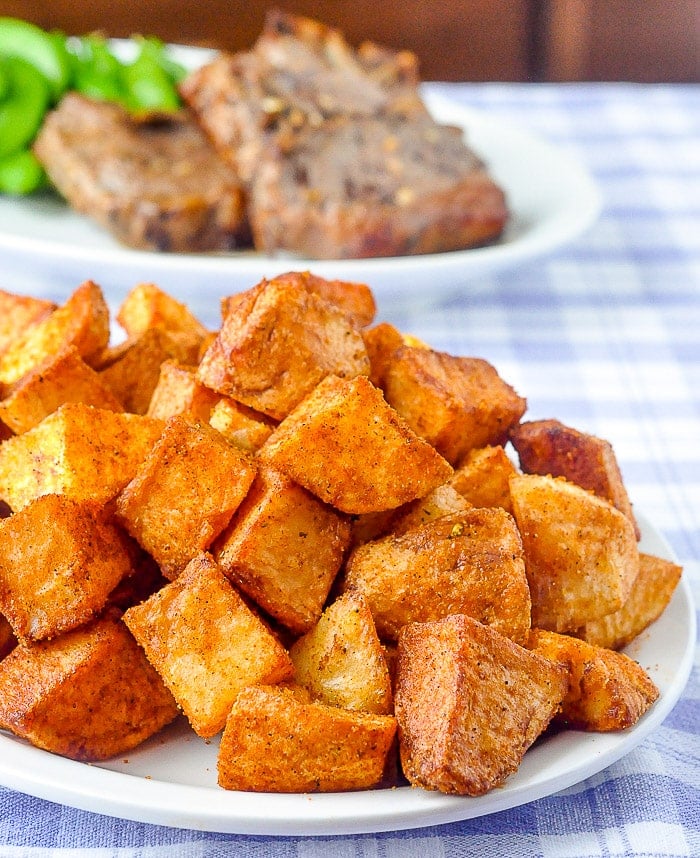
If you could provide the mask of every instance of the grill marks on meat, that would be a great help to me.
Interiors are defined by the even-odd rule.
[[[233,249],[250,243],[244,195],[239,179],[231,167],[223,162],[188,110],[171,117],[160,116],[145,120],[135,119],[117,104],[91,100],[70,92],[48,116],[33,148],[56,188],[76,210],[92,217],[128,246],[152,250],[184,252]]]
[[[369,43],[354,51],[338,31],[312,20],[275,11],[268,15],[265,29],[251,51],[234,55],[222,54],[187,78],[180,91],[221,155],[234,167],[250,193],[248,210],[255,248],[270,254],[283,250],[313,258],[348,258],[431,253],[465,248],[494,241],[501,235],[508,216],[504,194],[465,143],[461,130],[438,124],[430,116],[419,94],[417,60],[411,52],[394,52]]]

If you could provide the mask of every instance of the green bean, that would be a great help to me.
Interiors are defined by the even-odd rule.
[[[0,193],[16,195],[27,195],[45,186],[47,179],[42,166],[30,149],[24,149],[0,159]]]
[[[123,65],[110,50],[107,40],[99,35],[93,34],[84,37],[68,40],[68,47],[72,65],[72,88],[89,97],[102,100],[124,102],[124,93],[121,77]]]
[[[48,33],[32,23],[11,17],[0,17],[0,57],[23,59],[41,72],[49,83],[52,100],[57,101],[66,89],[69,83],[70,69],[65,45]]]
[[[25,148],[30,144],[39,128],[50,102],[50,93],[49,86],[44,76],[31,63],[16,57],[3,60],[1,64],[8,81],[8,89],[4,99],[0,103],[0,158],[11,154]]]
[[[133,62],[124,66],[122,74],[127,105],[131,110],[136,112],[153,110],[174,111],[178,110],[181,104],[177,89],[169,75],[161,63],[163,52],[158,46],[157,40],[142,39],[139,54]]]

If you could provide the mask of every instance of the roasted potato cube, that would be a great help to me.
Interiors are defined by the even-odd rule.
[[[512,514],[509,482],[511,477],[519,473],[501,445],[472,449],[460,464],[449,481],[449,485],[475,506],[486,507],[500,507]]]
[[[277,420],[283,419],[326,375],[352,377],[369,371],[369,362],[362,338],[341,310],[299,284],[284,279],[267,281],[236,297],[235,311],[227,314],[218,335],[202,358],[198,371],[199,379],[207,386]]]
[[[598,619],[589,621],[581,628],[576,630],[575,635],[592,644],[610,649],[617,650],[627,645],[662,614],[669,602],[680,580],[683,568],[672,561],[640,552],[640,568],[629,595],[621,607],[616,611]]]
[[[410,623],[399,634],[395,700],[401,762],[404,773],[411,784],[446,793],[480,795],[501,784],[518,768],[526,751],[547,726],[557,710],[567,690],[568,677],[564,668],[517,645],[494,630],[464,615],[451,615],[441,620],[428,623]]]
[[[124,533],[108,520],[101,505],[93,501],[76,501],[61,495],[44,495],[0,523],[0,612],[6,616],[20,641],[40,640],[81,625],[102,611],[112,590],[132,569],[134,548]]]
[[[391,681],[386,661],[367,602],[361,593],[349,592],[342,595],[327,608],[315,626],[291,645],[289,652],[294,665],[296,681],[309,690],[313,697],[330,706],[382,715],[392,714],[392,696]]]
[[[639,558],[634,528],[629,519],[605,500],[562,478],[534,475],[518,475],[510,479],[510,488],[514,514],[523,542],[526,569],[532,600],[532,625],[553,631],[570,631],[619,609],[628,597],[639,570]]]
[[[392,358],[397,349],[406,344],[402,332],[388,322],[382,322],[362,331],[363,338],[370,362],[369,378],[375,385],[383,390],[387,371],[391,363]]]
[[[635,527],[638,539],[640,534],[613,449],[609,442],[567,426],[556,420],[550,419],[522,423],[511,430],[510,439],[518,454],[523,472],[544,475],[561,476],[607,500],[629,518]]]
[[[0,663],[0,726],[27,740],[39,748],[71,758],[84,761],[103,760],[130,750],[174,720],[178,714],[176,703],[124,625],[119,620],[104,618],[50,640],[17,647]]]
[[[0,384],[9,385],[15,382],[48,356],[70,345],[74,346],[85,362],[91,366],[109,342],[109,310],[100,287],[91,281],[86,281],[77,288],[63,305],[38,322],[30,326],[11,342],[7,349],[0,356]]]
[[[289,282],[295,285],[299,285],[316,294],[341,309],[355,326],[360,328],[370,324],[373,320],[376,313],[376,303],[372,292],[367,284],[337,280],[327,280],[308,271],[301,272],[292,271],[277,275],[273,279],[279,282]],[[237,303],[237,295],[222,300],[222,317],[226,316],[230,310],[234,309]]]
[[[401,534],[446,515],[458,514],[472,508],[471,504],[448,484],[444,484],[434,489],[423,498],[418,499],[398,509],[389,523],[388,531],[395,535]]]
[[[458,357],[425,348],[418,348],[404,345],[394,350],[385,373],[383,389],[387,400],[401,415],[416,434],[425,439],[453,465],[459,462],[470,449],[505,443],[510,427],[518,421],[526,409],[526,402],[499,375],[492,365],[480,358]]]
[[[0,289],[0,353],[6,350],[10,343],[20,335],[26,329],[40,321],[56,309],[56,304],[49,300],[23,295],[11,293]]]
[[[186,363],[193,359],[192,353],[183,347],[181,340],[177,336],[154,326],[136,337],[126,341],[111,351],[108,357],[103,356],[100,365],[100,375],[122,402],[126,411],[139,414],[147,413],[152,396],[160,378],[161,365],[167,360],[174,360]]]
[[[161,364],[157,383],[150,400],[147,412],[149,416],[164,420],[174,416],[188,414],[195,419],[204,422],[208,422],[213,408],[221,400],[221,396],[203,385],[196,378],[195,367],[185,365],[173,359],[168,359]]]
[[[17,639],[9,622],[4,616],[0,615],[0,661],[17,645]]]
[[[564,699],[557,719],[569,727],[589,731],[604,732],[621,730],[633,726],[659,696],[658,689],[640,665],[624,654],[596,646],[566,635],[534,628],[530,634],[528,648],[555,663],[564,664],[569,672],[569,690]]]
[[[346,565],[344,587],[362,592],[367,600],[381,639],[396,640],[401,628],[408,623],[436,620],[451,614],[466,614],[493,627],[518,643],[525,642],[530,626],[530,599],[523,559],[521,540],[512,517],[500,509],[473,508],[457,515],[448,515],[398,536],[390,535],[358,547],[351,554]]]
[[[122,618],[178,702],[196,733],[206,738],[219,732],[239,691],[247,685],[272,684],[291,678],[293,667],[287,652],[258,616],[247,606],[210,556],[200,555],[191,561],[181,575],[142,603],[127,610]]]
[[[218,432],[206,424],[197,424],[179,416],[167,420],[162,434],[138,467],[133,478],[118,496],[116,504],[117,515],[129,532],[156,561],[167,578],[175,578],[193,557],[206,550],[227,525],[246,494],[254,478],[256,469],[250,458],[224,440]]]
[[[265,442],[269,437],[277,424],[265,415],[237,402],[229,397],[219,397],[219,401],[212,408],[209,419],[210,424],[225,437],[227,441],[251,453],[256,452]]]
[[[0,402],[0,419],[16,434],[20,434],[34,427],[61,405],[70,402],[79,402],[112,411],[123,411],[123,406],[112,390],[89,365],[85,363],[72,345],[54,354],[51,354],[23,376],[9,391],[5,399]]]
[[[364,375],[348,380],[329,375],[277,428],[259,451],[260,456],[326,502],[346,513],[358,514],[392,509],[426,494],[450,476],[452,468],[431,446],[416,436]]]
[[[179,336],[182,347],[195,354],[209,333],[185,305],[181,303],[152,283],[139,283],[129,292],[117,312],[116,319],[130,338],[137,338],[151,328],[159,328]]]
[[[303,703],[290,689],[258,687],[245,688],[237,697],[227,721],[221,741],[218,765],[218,783],[224,789],[282,793],[327,792],[364,789],[375,786],[382,778],[387,757],[397,730],[394,717],[344,710],[317,702]]]
[[[104,503],[112,499],[134,475],[138,466],[162,431],[163,422],[143,416],[114,412],[79,403],[66,403],[24,434],[5,440],[0,447],[0,495],[15,512],[40,495],[49,494],[65,494],[78,500],[93,499]]]
[[[319,618],[334,579],[341,565],[349,542],[350,526],[346,519],[284,475],[264,466],[259,469],[247,495],[225,531],[212,549],[215,558],[227,576],[270,615],[297,634],[308,631]]]

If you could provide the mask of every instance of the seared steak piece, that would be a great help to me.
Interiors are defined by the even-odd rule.
[[[47,117],[34,145],[34,150],[56,188],[77,211],[91,216],[127,246],[159,251],[190,252],[231,249],[249,244],[250,236],[245,209],[244,194],[236,174],[219,156],[188,111],[138,120],[116,104],[91,100],[70,92]]]
[[[252,187],[249,210],[255,246],[264,252],[291,251],[312,258],[351,258],[443,252],[483,244],[496,238],[504,228],[507,212],[504,196],[488,175],[481,162],[465,147],[461,129],[437,124],[428,117],[415,118],[409,123],[395,116],[329,119],[319,127],[304,128],[288,148],[270,142],[263,152]]]

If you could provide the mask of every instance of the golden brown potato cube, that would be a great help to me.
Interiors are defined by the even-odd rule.
[[[372,322],[376,313],[376,303],[371,290],[366,284],[339,280],[329,280],[307,271],[299,272],[292,271],[277,275],[273,279],[279,282],[289,282],[295,285],[299,285],[323,298],[343,311],[356,327],[364,327]],[[222,318],[235,308],[237,295],[222,300]]]
[[[263,458],[324,501],[346,513],[357,514],[393,509],[426,494],[450,476],[452,468],[431,446],[417,436],[385,401],[381,392],[363,375],[348,380],[329,375],[277,428],[259,451]]]
[[[252,453],[257,451],[269,437],[277,424],[268,417],[230,398],[220,396],[218,401],[211,410],[209,418],[210,425],[222,434],[228,442]]]
[[[313,697],[328,705],[381,715],[392,714],[392,695],[391,682],[386,661],[367,602],[361,593],[347,592],[334,601],[325,611],[315,626],[291,645],[289,652],[294,665],[296,681],[308,689]]]
[[[526,402],[499,375],[492,365],[480,358],[459,357],[425,348],[402,346],[393,353],[384,377],[384,390],[387,401],[399,412],[416,434],[428,441],[453,465],[460,461],[470,449],[504,443],[511,426],[519,420],[526,408]]]
[[[206,424],[197,424],[177,415],[167,421],[162,434],[137,469],[133,478],[116,499],[117,515],[134,538],[156,560],[164,575],[171,579],[177,576],[192,558],[206,550],[227,525],[246,494],[254,478],[256,469],[251,459],[223,439],[220,434]]]
[[[570,675],[569,688],[556,719],[569,727],[588,731],[605,732],[625,729],[634,725],[659,696],[658,689],[640,665],[624,654],[592,645],[584,641],[546,630],[533,629],[530,634],[528,648],[555,663],[564,664]]]
[[[48,356],[70,345],[74,346],[85,362],[91,366],[109,342],[109,310],[100,287],[91,281],[86,281],[77,288],[63,305],[38,322],[30,326],[11,342],[7,349],[0,356],[0,384],[8,385],[15,382]]]
[[[0,664],[0,726],[27,740],[39,748],[74,759],[85,761],[103,760],[130,750],[177,718],[178,710],[175,701],[126,628],[119,620],[105,617],[53,639],[16,647]]]
[[[209,555],[200,555],[191,561],[181,575],[142,603],[127,610],[122,618],[178,702],[196,733],[206,739],[220,731],[239,691],[247,685],[274,684],[292,678],[293,666],[285,649],[262,621],[244,602]]]
[[[510,439],[518,454],[523,472],[544,475],[561,476],[607,500],[629,518],[635,527],[638,539],[640,535],[613,448],[609,442],[567,426],[556,420],[550,419],[522,423],[511,430]]]
[[[449,485],[475,506],[488,507],[501,507],[512,514],[509,482],[511,477],[519,473],[501,445],[472,449],[449,480]]]
[[[66,403],[36,426],[21,435],[5,440],[0,447],[0,495],[15,512],[40,495],[49,494],[65,494],[77,500],[93,499],[105,503],[110,500],[128,483],[162,431],[163,422],[143,416],[114,412],[79,403]]]
[[[61,405],[70,402],[79,402],[112,411],[123,411],[123,406],[112,390],[90,366],[84,362],[73,345],[52,354],[27,373],[12,387],[4,400],[0,402],[0,419],[16,434],[20,434],[34,427]]]
[[[386,760],[396,732],[394,717],[344,710],[317,702],[303,703],[290,689],[259,687],[245,688],[237,697],[227,721],[221,741],[218,765],[218,782],[223,789],[283,793],[334,792],[372,788],[382,779]]]
[[[381,322],[361,332],[370,361],[370,379],[377,387],[384,388],[386,373],[390,365],[394,352],[403,345],[419,348],[429,348],[426,344],[413,335],[403,333],[389,323]]]
[[[147,412],[149,416],[164,420],[176,415],[188,414],[199,421],[208,422],[213,408],[221,400],[221,396],[203,385],[196,378],[195,367],[185,365],[174,359],[168,359],[161,364],[158,381],[151,397]]]
[[[628,597],[639,570],[639,556],[634,528],[629,519],[605,500],[563,478],[534,475],[517,475],[509,481],[514,514],[521,534],[525,553],[525,563],[532,601],[532,625],[558,632],[573,631],[591,620],[599,618],[619,609]]]
[[[116,319],[130,338],[137,338],[151,328],[159,328],[180,336],[182,347],[196,354],[201,342],[210,334],[185,305],[181,303],[152,283],[139,283],[129,292],[117,312]]]
[[[17,645],[17,639],[9,622],[4,616],[0,615],[0,661]]]
[[[108,520],[101,505],[93,501],[75,501],[65,496],[45,495],[37,499],[12,516],[0,522],[0,610],[10,622],[18,638],[24,642],[52,637],[84,623],[102,611],[112,590],[131,571],[134,550],[126,535]]]
[[[198,370],[199,379],[207,386],[277,420],[283,419],[326,375],[352,377],[369,371],[369,362],[361,335],[341,310],[299,284],[284,280],[263,281],[259,285],[237,297],[235,312],[228,313],[216,338],[204,355]]]
[[[501,784],[519,767],[527,750],[547,726],[556,712],[567,690],[568,677],[564,668],[517,645],[494,630],[464,615],[451,615],[437,622],[411,624],[404,627],[399,635],[395,699],[401,761],[404,774],[412,785],[447,793],[480,795]]]
[[[466,614],[492,626],[506,636],[520,643],[526,639],[530,626],[530,601],[520,537],[512,517],[500,509],[473,508],[457,515],[448,515],[398,536],[392,535],[360,546],[353,551],[346,564],[344,587],[362,592],[368,602],[381,639],[396,640],[402,626],[412,622],[425,622],[442,618],[449,614]]]
[[[225,574],[270,615],[297,634],[308,631],[319,618],[334,579],[340,567],[349,542],[350,526],[346,519],[284,475],[270,468],[259,469],[247,495],[225,531],[217,541],[212,552]]]
[[[446,515],[460,514],[474,506],[452,488],[449,484],[444,484],[434,489],[424,497],[411,502],[397,510],[390,522],[387,531],[395,535],[401,534]]]
[[[575,635],[592,644],[614,650],[621,649],[633,640],[662,614],[669,602],[680,580],[683,568],[672,561],[640,552],[640,568],[629,595],[621,607],[616,611],[598,619],[589,621],[581,628],[576,630]]]
[[[6,350],[10,343],[15,339],[26,329],[40,321],[56,309],[56,305],[52,301],[8,292],[0,288],[0,353]]]
[[[107,359],[103,358],[100,367],[100,375],[122,402],[126,411],[139,414],[147,413],[152,396],[160,378],[161,365],[167,360],[175,360],[185,363],[192,360],[192,354],[182,346],[181,340],[177,336],[154,326],[143,333],[121,344],[112,351]]]

